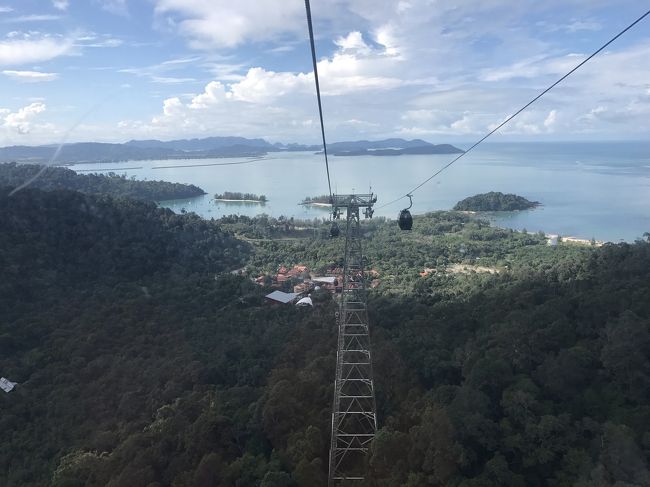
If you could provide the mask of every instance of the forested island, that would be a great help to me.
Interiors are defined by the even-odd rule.
[[[194,185],[159,181],[138,180],[110,172],[106,174],[79,174],[67,168],[54,166],[47,168],[28,186],[48,191],[60,189],[79,191],[86,194],[99,194],[150,201],[159,201],[181,199],[199,196],[206,194],[202,189]],[[21,185],[35,176],[43,169],[43,165],[7,163],[0,164],[0,186],[16,187]]]
[[[0,191],[0,372],[18,384],[11,393],[1,392],[0,484],[6,487],[160,485],[326,487],[336,346],[335,299],[325,292],[308,313],[293,306],[268,306],[263,299],[270,289],[251,280],[260,274],[277,272],[279,267],[304,264],[319,272],[341,265],[343,239],[328,239],[328,222],[233,216],[207,221],[193,214],[177,215],[152,203],[60,190],[25,189],[9,197],[10,187]],[[379,284],[368,291],[379,430],[370,450],[365,487],[644,486],[649,483],[650,362],[650,243],[546,246],[546,236],[497,228],[458,211],[414,216],[413,232],[400,232],[395,222],[381,218],[363,221],[362,244],[369,268],[377,271]]]
[[[227,191],[223,193],[218,193],[214,195],[214,199],[220,201],[239,201],[248,202],[265,203],[268,201],[266,195],[258,195],[250,193],[232,192]]]
[[[308,196],[304,198],[300,204],[303,205],[326,206],[331,206],[330,197],[329,195],[319,195],[321,196],[310,197]]]
[[[523,197],[513,194],[505,194],[501,192],[489,192],[487,193],[479,194],[463,199],[456,204],[453,209],[457,211],[474,211],[478,212],[497,211],[513,211],[530,209],[539,206],[540,202],[530,201]]]

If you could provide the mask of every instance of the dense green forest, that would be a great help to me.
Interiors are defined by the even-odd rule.
[[[60,189],[79,191],[88,194],[102,194],[148,201],[159,201],[188,198],[206,194],[201,188],[188,184],[174,183],[163,181],[145,181],[116,174],[111,172],[107,174],[79,174],[67,168],[61,167],[47,167],[43,173],[30,183],[30,187],[36,188],[48,191]],[[17,187],[35,176],[43,169],[42,165],[8,163],[0,164],[0,186]]]
[[[214,195],[214,199],[221,200],[239,200],[256,201],[264,203],[267,202],[267,197],[264,195],[257,195],[252,193],[232,192],[227,191],[222,194],[218,193]]]
[[[10,486],[325,486],[336,337],[333,300],[324,293],[311,310],[263,305],[264,290],[245,276],[301,262],[315,269],[341,263],[343,239],[328,239],[325,222],[236,216],[211,221],[156,208],[154,204],[60,191],[50,192],[28,189],[8,198],[6,189],[0,197],[0,374],[19,383],[13,392],[1,395],[0,484]],[[394,221],[378,219],[363,222],[367,266],[378,271],[381,284],[370,292],[369,301],[380,430],[368,461],[368,486],[580,486],[650,486],[650,299],[650,243],[547,246],[544,236],[499,229],[458,212],[438,212],[415,217],[413,232],[400,232]],[[227,272],[244,267],[244,276]]]
[[[453,209],[459,211],[510,211],[530,209],[540,205],[540,202],[530,201],[523,197],[513,194],[506,194],[499,192],[489,192],[487,193],[479,194],[463,199],[456,204]]]

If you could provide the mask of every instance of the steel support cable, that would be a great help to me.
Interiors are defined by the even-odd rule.
[[[380,209],[391,205],[415,192],[452,165],[513,119],[543,96],[589,61],[650,14],[650,9],[617,34],[568,72],[544,90],[518,110],[507,118],[470,147],[447,164],[405,194],[377,208]]]
[[[310,0],[305,0],[305,6],[310,40],[312,59],[318,106],[324,153],[330,201],[333,202],[332,193],[327,151],[325,134],[321,99],[316,55],[314,38],[310,5]]]

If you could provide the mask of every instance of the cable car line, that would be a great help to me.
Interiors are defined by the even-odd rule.
[[[315,83],[316,89],[320,122],[322,136],[324,156],[325,160],[329,193],[330,199],[330,203],[333,203],[332,190],[331,185],[327,151],[323,117],[319,80],[317,68],[317,63],[313,30],[310,5],[310,0],[305,0],[305,6],[308,26],[311,50]]]
[[[349,481],[364,480],[366,473],[367,456],[378,429],[372,365],[371,344],[368,321],[367,299],[362,244],[363,235],[360,225],[361,208],[365,210],[364,216],[371,219],[376,198],[373,194],[354,194],[332,194],[314,40],[309,0],[305,0],[306,13],[308,25],[325,160],[330,197],[332,223],[329,237],[338,237],[341,231],[336,221],[344,210],[346,215],[343,272],[338,310],[335,315],[338,334],[331,422],[328,477],[328,487],[340,486],[342,480],[347,486]]]
[[[650,14],[650,9],[613,37],[572,69],[548,87],[510,116],[476,142],[468,149],[412,189],[406,194],[395,199],[377,208],[379,209],[391,205],[404,198],[410,196],[416,191],[452,165],[513,119],[543,96],[589,61]]]

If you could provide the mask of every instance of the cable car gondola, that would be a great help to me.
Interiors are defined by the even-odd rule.
[[[410,204],[408,208],[403,209],[399,214],[398,219],[398,225],[401,230],[411,230],[412,228],[413,220],[411,214],[409,210],[412,206],[412,197],[409,193],[408,196],[410,200]]]
[[[340,234],[340,230],[338,225],[336,222],[332,222],[332,224],[330,230],[330,236],[331,238],[335,238],[339,236]]]

